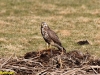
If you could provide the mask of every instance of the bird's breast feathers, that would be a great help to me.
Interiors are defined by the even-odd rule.
[[[42,30],[42,34],[44,38],[48,38],[49,36],[47,32],[43,27]]]

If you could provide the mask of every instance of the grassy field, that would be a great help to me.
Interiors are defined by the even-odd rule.
[[[46,45],[41,35],[40,30],[40,26],[41,22],[45,22],[49,25],[51,29],[55,31],[59,37],[64,47],[66,48],[67,52],[73,50],[78,50],[83,52],[87,51],[86,50],[92,54],[99,56],[100,56],[100,14],[100,1],[98,0],[0,0],[0,57],[6,57],[10,56],[15,52],[17,56],[23,56],[26,52],[33,51],[41,50],[46,48]],[[80,40],[88,40],[90,44],[81,46],[76,44],[76,42]]]

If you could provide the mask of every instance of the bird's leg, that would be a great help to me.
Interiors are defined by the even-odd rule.
[[[51,51],[51,55],[52,57],[52,53],[51,44],[48,44],[48,46]]]
[[[49,50],[47,49],[51,49],[51,55],[52,57],[52,53],[51,44],[48,44],[47,42],[47,48],[45,49]]]
[[[51,44],[48,44],[49,49],[51,49]]]
[[[51,46],[55,45],[54,44],[54,42],[52,40],[50,43],[51,55],[52,57],[53,54]]]
[[[49,44],[47,42],[46,44],[46,50],[50,49],[49,48]]]
[[[50,49],[51,51],[51,55],[52,57],[52,53],[51,44],[46,43],[47,47],[46,46],[46,50]]]

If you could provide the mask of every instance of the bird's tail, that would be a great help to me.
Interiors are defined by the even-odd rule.
[[[63,47],[58,47],[59,50],[63,50],[64,53],[66,53],[66,49],[62,46]]]
[[[57,48],[65,53],[66,53],[66,49],[60,44],[61,45],[56,44],[53,46],[57,47]]]

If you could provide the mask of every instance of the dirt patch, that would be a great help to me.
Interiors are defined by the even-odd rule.
[[[93,59],[91,55],[88,52],[84,53],[81,52],[76,50],[70,51],[71,52],[60,54],[62,53],[58,50],[53,49],[49,49],[47,50],[43,50],[39,52],[30,52],[26,53],[23,57],[16,59],[18,58],[13,58],[13,54],[10,58],[9,56],[9,59],[5,59],[1,58],[0,60],[1,68],[0,70],[3,72],[13,71],[15,74],[16,75],[62,75],[60,74],[65,75],[80,75],[78,74],[82,75],[85,74],[83,75],[90,74],[100,74],[100,60],[98,59]],[[3,75],[5,75],[4,73]]]

